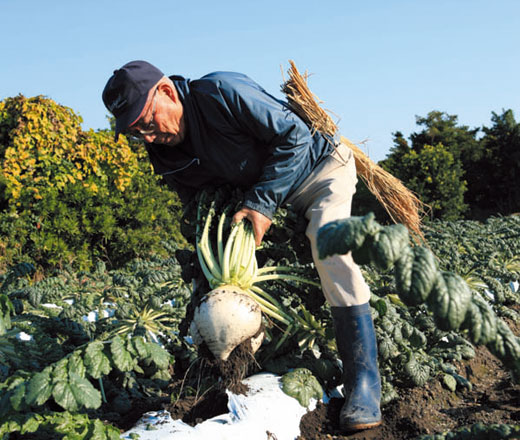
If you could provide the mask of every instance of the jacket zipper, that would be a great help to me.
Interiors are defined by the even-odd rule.
[[[200,162],[199,158],[193,158],[189,163],[184,166],[180,168],[163,173],[159,174],[162,176],[173,174],[181,171],[189,167],[194,163],[198,164],[199,166]]]

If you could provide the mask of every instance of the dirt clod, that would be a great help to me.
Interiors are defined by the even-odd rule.
[[[189,425],[193,426],[206,420],[216,416],[228,413],[228,396],[221,390],[215,389],[199,397],[195,396],[190,396],[184,399],[179,400],[173,404],[163,407],[171,413],[173,419],[180,419]]]

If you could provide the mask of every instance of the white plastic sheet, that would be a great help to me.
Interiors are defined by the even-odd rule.
[[[300,433],[299,426],[301,418],[306,412],[314,409],[317,401],[312,399],[309,408],[302,407],[297,400],[287,395],[281,390],[280,377],[269,373],[262,373],[249,377],[242,382],[250,388],[246,395],[239,395],[226,391],[228,395],[228,407],[229,413],[209,419],[193,427],[179,420],[172,420],[170,414],[164,411],[146,413],[132,429],[124,433],[121,438],[130,439],[132,433],[139,434],[141,440],[236,440],[267,440],[271,439],[284,440],[295,440]]]

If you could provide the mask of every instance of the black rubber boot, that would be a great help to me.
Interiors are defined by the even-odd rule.
[[[340,428],[346,431],[354,431],[372,428],[381,424],[381,413],[380,409],[381,389],[380,377],[377,362],[377,348],[374,328],[369,303],[361,305],[348,307],[331,307],[334,324],[337,345],[340,357],[343,363],[344,375],[344,387],[345,401],[340,414]]]

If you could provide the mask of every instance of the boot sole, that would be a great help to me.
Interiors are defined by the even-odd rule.
[[[381,425],[382,424],[382,420],[379,421],[370,423],[362,423],[354,425],[342,426],[341,428],[346,431],[358,431],[365,430],[377,427]]]

